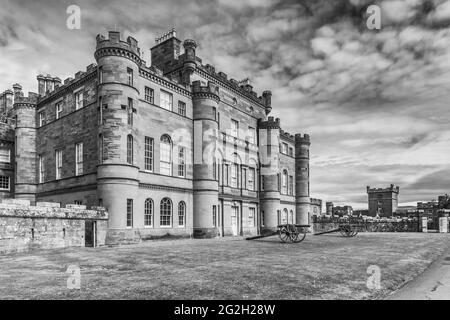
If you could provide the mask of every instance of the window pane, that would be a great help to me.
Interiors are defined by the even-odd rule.
[[[10,161],[10,149],[8,148],[1,148],[0,151],[0,162],[4,162],[9,163]]]
[[[144,224],[146,226],[152,226],[153,224],[153,201],[150,199],[146,199],[145,201]]]
[[[160,147],[160,173],[166,175],[171,175],[171,161],[172,157],[171,152],[171,143],[168,137],[167,136],[163,136],[161,140]]]
[[[173,99],[172,94],[163,90],[161,90],[160,105],[161,107],[166,109],[168,110],[172,110],[172,101]]]
[[[165,198],[161,200],[160,209],[160,226],[171,226],[172,207],[172,203],[170,199],[166,198]]]
[[[133,199],[127,199],[127,227],[132,227],[133,225]]]
[[[145,137],[145,148],[144,152],[145,164],[145,170],[149,171],[153,171],[153,138]]]
[[[3,190],[9,190],[10,188],[10,178],[6,176],[0,176],[0,189]]]

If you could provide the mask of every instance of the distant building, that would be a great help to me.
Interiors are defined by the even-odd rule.
[[[322,200],[320,199],[311,198],[310,201],[310,208],[312,215],[319,216],[323,215],[322,214]]]
[[[372,216],[389,217],[393,216],[396,211],[398,207],[398,203],[399,187],[392,184],[387,188],[370,188],[370,186],[367,186],[368,199],[369,215]]]
[[[345,205],[343,206],[337,206],[333,207],[333,216],[349,216],[353,215],[353,209],[351,206]]]
[[[326,215],[333,215],[333,202],[326,202]]]

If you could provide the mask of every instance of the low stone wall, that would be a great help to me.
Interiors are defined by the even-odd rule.
[[[86,245],[86,221],[95,221],[96,227],[95,240],[95,246],[105,245],[106,232],[108,224],[108,214],[104,208],[96,207],[87,210],[85,206],[72,205],[68,204],[65,208],[60,208],[60,203],[38,202],[36,206],[31,206],[28,200],[3,199],[0,204],[0,253],[21,252],[39,248],[44,249]]]

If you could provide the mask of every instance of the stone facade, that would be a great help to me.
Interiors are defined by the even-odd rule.
[[[107,243],[135,242],[143,239],[167,235],[205,237],[258,234],[265,229],[275,229],[278,224],[286,222],[308,224],[311,216],[309,184],[309,155],[310,137],[306,134],[291,135],[281,129],[280,120],[268,116],[271,111],[271,91],[265,91],[259,97],[247,80],[237,82],[208,64],[204,65],[196,53],[197,43],[193,40],[180,41],[173,30],[159,39],[151,51],[151,66],[141,59],[141,50],[133,36],[123,40],[119,32],[109,32],[108,37],[98,34],[94,56],[97,62],[62,82],[57,77],[38,75],[38,94],[30,93],[26,97],[16,85],[12,104],[10,90],[0,100],[5,116],[17,122],[1,132],[2,144],[12,147],[15,138],[15,149],[8,167],[12,176],[10,190],[0,194],[2,198],[12,197],[36,201],[75,203],[91,206],[102,205],[109,211]]]
[[[369,210],[368,215],[371,216],[390,217],[394,215],[398,207],[398,203],[399,187],[395,187],[392,183],[389,188],[370,188],[370,186],[367,186],[368,200],[368,206]]]

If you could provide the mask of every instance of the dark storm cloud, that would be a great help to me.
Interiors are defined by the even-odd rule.
[[[419,199],[430,196],[423,186],[413,184],[427,174],[441,170],[450,162],[450,111],[448,107],[450,76],[450,0],[309,0],[281,1],[277,0],[153,1],[125,1],[115,0],[77,1],[82,13],[82,30],[68,30],[65,25],[67,17],[66,8],[74,1],[24,1],[3,0],[0,15],[0,54],[2,61],[0,72],[0,91],[17,82],[23,83],[25,90],[36,90],[35,76],[39,73],[50,73],[65,79],[94,61],[95,35],[116,28],[126,35],[131,34],[138,40],[145,60],[149,61],[149,49],[154,43],[154,37],[175,26],[181,39],[194,38],[200,43],[198,53],[204,62],[214,64],[217,71],[223,71],[236,80],[250,77],[257,92],[270,88],[273,93],[273,115],[281,117],[283,128],[292,133],[310,133],[312,138],[311,155],[312,195],[341,202],[353,202],[363,206],[365,185],[386,186],[393,182],[401,185],[400,201],[411,201],[416,192]],[[371,4],[380,5],[382,15],[382,30],[374,31],[366,29],[366,7]],[[429,189],[437,193],[431,178]]]

